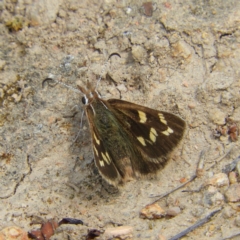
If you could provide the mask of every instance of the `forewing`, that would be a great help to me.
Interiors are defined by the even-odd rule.
[[[146,157],[145,159],[152,161],[157,162],[165,161],[170,152],[172,152],[179,143],[183,137],[186,128],[186,124],[184,120],[177,116],[173,114],[167,112],[154,110],[143,106],[121,100],[115,99],[109,99],[108,102],[111,106],[114,111],[117,118],[123,123],[124,127],[129,134],[132,139],[134,143],[138,148]]]

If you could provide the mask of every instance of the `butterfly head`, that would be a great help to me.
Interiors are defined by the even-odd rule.
[[[87,86],[86,88],[79,85],[78,84],[78,89],[82,92],[83,96],[82,98],[82,102],[84,105],[88,105],[92,103],[93,100],[97,98],[101,98],[101,97],[100,93],[96,90],[96,87],[93,87],[91,83],[87,82]]]

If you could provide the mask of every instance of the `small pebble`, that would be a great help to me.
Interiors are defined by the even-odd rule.
[[[132,54],[135,61],[142,63],[144,63],[145,59],[146,59],[147,53],[145,49],[143,47],[139,46],[133,46],[132,49]]]
[[[207,179],[204,184],[204,186],[211,185],[219,187],[226,186],[230,185],[229,184],[229,181],[228,176],[224,173],[217,173],[219,174],[215,174],[212,178]]]
[[[230,172],[229,175],[229,180],[230,184],[238,183],[237,182],[237,177],[235,172]]]
[[[152,2],[145,2],[144,4],[143,2],[142,9],[143,14],[144,14],[149,17],[151,17],[153,13],[156,9],[156,5]]]
[[[179,207],[173,207],[169,208],[166,212],[166,215],[170,217],[174,217],[178,215],[181,211]]]
[[[192,102],[188,104],[188,106],[191,110],[192,109],[196,108],[196,104]]]
[[[112,228],[107,228],[104,233],[102,237],[104,237],[101,239],[116,239],[114,238],[121,239],[132,239],[133,233],[133,227],[129,226],[122,226],[118,227]]]
[[[0,240],[29,240],[29,239],[26,232],[22,229],[18,227],[14,226],[12,226],[10,227],[4,228],[4,229],[0,231]]]
[[[240,200],[240,185],[239,183],[235,183],[235,184],[230,185],[226,192],[225,193],[226,198],[228,202],[239,202]]]
[[[141,210],[140,215],[141,218],[153,219],[157,219],[161,218],[165,216],[165,210],[164,210],[157,204],[150,204],[152,205],[148,205]]]
[[[209,115],[209,117],[214,124],[220,125],[224,125],[226,122],[226,114],[220,110],[218,109],[213,109],[215,110],[210,110]]]
[[[190,60],[192,55],[192,53],[191,49],[188,44],[184,41],[181,41],[181,40],[173,44],[172,45],[172,55],[175,57],[181,57],[186,60]]]

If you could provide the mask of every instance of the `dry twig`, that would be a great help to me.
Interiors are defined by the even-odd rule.
[[[171,238],[168,240],[177,240],[186,235],[190,232],[206,223],[207,222],[217,213],[221,210],[221,209],[222,208],[218,209],[212,212],[204,218],[200,220],[196,223],[183,231]]]

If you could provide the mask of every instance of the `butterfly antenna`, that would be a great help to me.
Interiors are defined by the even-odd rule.
[[[54,75],[51,74],[50,76],[45,79],[44,79],[42,83],[42,87],[44,87],[44,86],[47,81],[50,86],[55,86],[57,84],[59,84],[79,94],[79,93],[83,94],[84,92],[81,91],[81,88],[80,90],[71,86],[68,85],[62,82],[55,79],[54,80]],[[78,138],[79,137],[82,130],[83,122],[83,118],[85,111],[82,111],[81,117],[80,128],[80,129],[72,144],[75,143]],[[50,83],[50,81],[55,83],[56,84],[54,85],[50,84],[49,81]]]
[[[115,55],[116,56],[120,57],[121,58],[120,54],[116,53],[112,53],[108,58],[108,59],[105,63],[100,75],[99,79],[97,80],[96,89],[97,89],[100,82],[102,78],[103,74],[106,69],[108,64],[111,57]]]
[[[82,92],[78,89],[68,85],[64,83],[53,78],[52,74],[51,76],[50,76],[43,80],[42,85],[43,88],[45,83],[45,82],[50,81],[52,81],[56,83],[57,84],[59,84],[77,93],[81,93],[82,95]],[[49,85],[51,86],[50,83]]]

